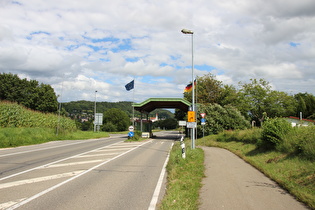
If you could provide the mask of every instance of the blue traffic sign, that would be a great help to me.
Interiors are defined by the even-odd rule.
[[[202,118],[201,121],[203,123],[207,122],[206,121],[205,118]]]
[[[134,132],[130,131],[128,134],[128,137],[133,137],[134,136]]]

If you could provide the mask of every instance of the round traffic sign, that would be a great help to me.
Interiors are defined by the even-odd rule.
[[[129,131],[134,131],[134,127],[133,126],[129,126]]]

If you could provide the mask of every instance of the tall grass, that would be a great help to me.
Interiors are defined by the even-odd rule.
[[[49,128],[16,128],[10,127],[12,128],[0,128],[0,148],[14,147],[26,145],[39,144],[51,141],[60,140],[76,140],[85,139],[109,137],[109,134],[104,132],[80,131],[67,131],[59,132],[57,137],[55,129]]]
[[[0,127],[16,127],[20,128],[24,127],[49,128],[55,128],[55,129],[59,126],[60,129],[65,130],[72,131],[76,130],[76,126],[74,121],[69,118],[64,117],[49,113],[47,114],[36,111],[31,110],[24,107],[15,103],[0,101]]]

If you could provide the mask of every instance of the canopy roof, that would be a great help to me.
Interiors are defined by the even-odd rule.
[[[134,109],[140,112],[145,112],[149,113],[154,110],[158,108],[175,108],[179,109],[183,111],[188,111],[190,106],[191,106],[191,103],[186,100],[182,98],[149,98],[141,103],[137,103],[133,104]]]

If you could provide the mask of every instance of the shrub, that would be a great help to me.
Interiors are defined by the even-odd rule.
[[[203,134],[203,130],[205,134],[205,135],[216,134],[223,132],[225,130],[240,130],[245,129],[250,127],[250,126],[249,122],[245,119],[237,109],[232,106],[227,105],[227,106],[222,107],[221,105],[217,104],[210,104],[206,105],[199,105],[199,109],[198,107],[200,113],[207,113],[206,117],[205,118],[206,122],[205,126],[198,125],[198,131],[197,133],[200,138]]]
[[[224,142],[232,142],[230,141],[242,142],[252,144],[256,144],[259,139],[261,139],[261,129],[259,128],[252,128],[254,129],[238,130],[232,131],[230,130],[224,131],[217,136],[217,141]]]
[[[283,140],[285,140],[276,148],[282,152],[289,153],[294,153],[302,156],[308,159],[315,159],[315,126],[310,126],[304,127],[294,127],[293,130],[286,135]]]
[[[269,148],[274,148],[282,143],[283,143],[285,135],[289,133],[289,132],[293,130],[291,124],[284,119],[279,118],[275,118],[273,119],[269,119],[264,122],[262,128],[262,136],[261,141],[259,141],[258,145],[261,146]]]

